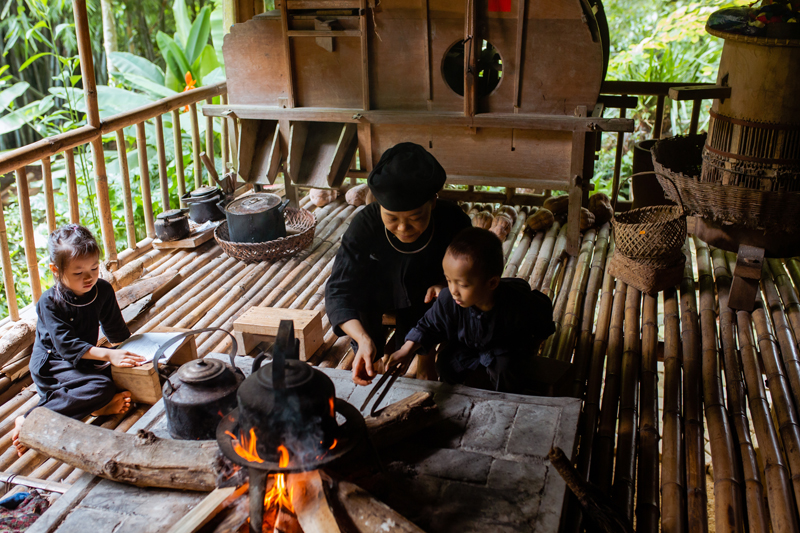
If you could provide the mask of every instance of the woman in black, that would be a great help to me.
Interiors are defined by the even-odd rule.
[[[368,178],[368,184],[376,200],[357,214],[343,237],[326,290],[326,311],[337,335],[349,335],[356,351],[353,367],[353,381],[366,386],[374,375],[373,362],[383,355],[385,336],[382,320],[383,313],[394,313],[396,317],[396,337],[402,339],[415,326],[445,283],[442,262],[446,248],[459,231],[471,225],[469,217],[454,203],[436,199],[445,182],[446,173],[437,160],[421,146],[411,143],[401,143],[386,151]],[[420,356],[421,375],[435,376],[432,356]]]

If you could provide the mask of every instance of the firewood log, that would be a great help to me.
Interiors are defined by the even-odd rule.
[[[377,500],[364,490],[351,483],[342,481],[337,484],[335,493],[337,500],[347,513],[356,529],[361,533],[371,533],[378,531],[389,533],[424,533],[421,529],[385,504]]]

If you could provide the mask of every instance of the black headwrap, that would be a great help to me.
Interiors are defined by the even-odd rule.
[[[406,142],[397,144],[383,153],[378,163],[369,175],[368,184],[373,195],[380,205],[390,211],[410,211],[420,207],[432,199],[443,188],[446,178],[446,172],[436,159],[422,147],[414,143]]]

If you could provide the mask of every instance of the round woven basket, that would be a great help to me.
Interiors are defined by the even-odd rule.
[[[616,248],[620,254],[641,264],[653,267],[665,267],[674,265],[682,253],[681,248],[684,244],[687,235],[686,216],[685,210],[679,202],[679,206],[667,205],[642,207],[615,215],[611,220]],[[680,194],[677,199],[680,203]],[[674,189],[674,184],[670,185]]]
[[[293,256],[308,246],[314,238],[316,223],[315,216],[307,210],[288,207],[284,210],[284,217],[288,236],[263,243],[240,243],[229,241],[227,222],[222,222],[216,229],[214,235],[217,242],[227,255],[246,263],[255,263]]]
[[[668,198],[674,201],[681,201],[688,215],[696,215],[723,224],[733,224],[752,229],[769,229],[792,230],[797,227],[793,222],[800,219],[800,192],[784,192],[764,191],[719,183],[700,182],[704,136],[678,136],[659,141],[652,150],[654,166],[658,178]]]

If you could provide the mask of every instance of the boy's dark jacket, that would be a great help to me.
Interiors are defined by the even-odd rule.
[[[406,336],[406,340],[417,342],[428,350],[440,342],[448,342],[457,352],[487,367],[499,355],[519,354],[532,356],[535,345],[555,332],[550,299],[539,291],[532,290],[526,281],[515,278],[502,278],[494,294],[494,307],[489,312],[482,312],[474,306],[466,309],[456,304],[447,288],[443,289],[435,303],[413,330]]]

